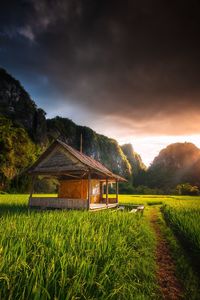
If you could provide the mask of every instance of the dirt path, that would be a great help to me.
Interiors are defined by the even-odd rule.
[[[175,271],[175,265],[170,252],[169,246],[166,240],[161,231],[160,226],[158,220],[158,212],[156,209],[152,209],[150,220],[152,226],[156,234],[157,239],[156,254],[156,260],[158,268],[157,271],[157,278],[160,289],[163,296],[163,299],[168,300],[174,300],[183,299],[183,289],[179,281],[176,276]]]

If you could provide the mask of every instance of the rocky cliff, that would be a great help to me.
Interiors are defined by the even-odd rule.
[[[52,140],[59,137],[61,139],[78,150],[80,149],[80,139],[82,134],[82,148],[84,153],[90,156],[104,164],[111,170],[116,173],[129,178],[132,171],[131,166],[127,158],[118,143],[113,139],[111,139],[103,135],[98,134],[90,128],[76,125],[75,123],[70,120],[66,118],[57,117],[47,121],[47,132],[49,140]]]
[[[138,175],[142,170],[146,170],[147,169],[145,165],[142,160],[140,155],[134,151],[132,144],[125,144],[121,146],[121,147],[129,162],[132,168],[133,174],[134,175]]]
[[[200,186],[200,149],[195,146],[193,143],[176,143],[172,144],[161,150],[158,156],[154,160],[152,164],[149,168],[147,173],[148,181],[149,186],[154,187],[159,187],[164,189],[169,188],[174,188],[177,184],[182,183],[188,182],[195,185]]]
[[[0,177],[11,180],[14,175],[10,176],[5,175],[9,173],[6,167],[10,168],[15,156],[12,150],[15,144],[14,137],[15,127],[19,136],[20,132],[19,128],[23,129],[23,136],[27,136],[23,141],[23,150],[30,148],[30,143],[35,144],[35,156],[32,152],[32,159],[21,159],[22,163],[15,165],[12,174],[18,174],[26,167],[31,164],[36,157],[57,137],[79,150],[80,148],[80,138],[82,134],[82,140],[83,152],[106,165],[110,170],[127,178],[130,179],[133,169],[138,170],[142,165],[139,156],[134,152],[126,151],[126,147],[120,147],[116,140],[107,137],[99,134],[87,127],[77,125],[72,121],[66,118],[56,117],[52,119],[46,119],[44,111],[38,107],[20,83],[4,70],[4,69],[0,69],[0,130],[7,133],[1,136],[0,143],[7,150],[1,153],[0,158]],[[10,136],[9,132],[13,132],[11,141],[8,137]],[[11,155],[13,160],[7,160]],[[20,156],[19,150],[15,152]],[[7,147],[8,142],[11,146]]]
[[[42,109],[38,108],[35,103],[19,82],[6,72],[4,69],[0,68],[0,114],[9,119],[17,126],[24,128],[35,142],[41,144],[46,144],[47,140],[46,129],[46,124],[45,113]]]

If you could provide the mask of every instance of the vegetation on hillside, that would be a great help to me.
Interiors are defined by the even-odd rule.
[[[11,180],[18,177],[21,172],[27,167],[29,166],[35,161],[37,153],[37,148],[33,142],[32,142],[27,133],[23,128],[17,127],[13,125],[12,121],[6,118],[0,116],[0,176],[0,189],[8,190],[10,186]]]
[[[178,143],[172,144],[161,150],[158,156],[154,160],[147,170],[138,158],[137,163],[131,161],[130,153],[133,153],[132,145],[121,146],[128,159],[133,169],[133,181],[127,185],[122,184],[122,192],[132,194],[169,194],[192,195],[198,195],[200,187],[200,149],[195,146],[193,143]],[[138,165],[140,166],[138,172]],[[135,157],[138,157],[137,153]],[[132,157],[135,155],[134,152]]]
[[[92,157],[97,160],[104,164],[111,170],[116,173],[129,178],[132,170],[129,162],[126,156],[123,152],[116,140],[107,137],[103,135],[98,134],[90,128],[83,126],[79,126],[70,120],[66,118],[57,117],[47,120],[48,135],[50,140],[57,138],[59,138],[65,142],[72,146],[78,150],[80,150],[80,139],[82,134],[82,149],[85,154]]]
[[[176,188],[177,193],[180,195],[199,195],[200,193],[199,188],[197,186],[193,186],[188,183],[184,183],[182,184],[178,184]]]
[[[0,68],[0,114],[8,118],[12,121],[15,126],[24,128],[32,140],[36,143],[44,145],[47,141],[46,136],[46,125],[45,112],[37,106],[25,89],[23,87],[20,82],[7,73],[4,69]]]
[[[57,117],[52,119],[46,120],[44,111],[36,106],[35,102],[32,100],[21,84],[3,69],[0,69],[0,114],[4,123],[1,127],[1,130],[5,130],[5,134],[2,137],[4,147],[8,152],[6,155],[4,150],[1,151],[0,163],[1,167],[1,177],[6,179],[7,183],[2,182],[0,189],[5,189],[9,191],[9,187],[12,186],[12,190],[25,191],[27,185],[23,183],[28,180],[23,175],[19,177],[19,173],[32,163],[41,152],[45,150],[48,146],[55,138],[59,138],[79,150],[80,148],[80,140],[81,134],[83,139],[83,152],[104,164],[112,171],[129,179],[131,178],[132,169],[128,160],[118,143],[114,140],[102,135],[98,134],[88,127],[79,126],[70,120],[66,118]],[[23,147],[32,145],[30,152],[27,148],[25,152],[20,145],[14,141],[6,146],[6,142],[10,142],[4,137],[7,131],[5,123],[6,119],[12,132],[12,139],[14,139],[14,134],[19,141],[19,135],[25,139],[22,142]],[[16,167],[16,162],[14,162],[14,156],[18,154],[16,161],[21,159],[21,165]],[[11,151],[11,147],[14,147],[11,155],[9,151]],[[27,162],[27,157],[31,158]],[[35,152],[31,150],[35,148]],[[11,179],[11,184],[8,183]]]
[[[133,149],[132,144],[126,144],[120,147],[116,140],[107,137],[99,134],[87,127],[77,125],[72,121],[66,118],[57,117],[46,120],[44,111],[37,107],[35,103],[19,82],[16,80],[4,70],[0,69],[0,127],[1,132],[0,157],[0,189],[8,191],[26,191],[28,186],[28,179],[23,172],[29,165],[33,163],[39,153],[43,152],[55,138],[59,138],[75,148],[80,150],[80,138],[82,134],[82,144],[83,152],[104,164],[113,172],[127,178],[129,182],[120,184],[120,192],[128,194],[137,193],[146,194],[152,194],[189,193],[183,188],[183,184],[187,183],[191,185],[190,193],[197,194],[200,187],[200,150],[194,145],[190,143],[178,143],[170,145],[161,151],[147,170],[140,157]],[[42,183],[38,181],[41,188]],[[50,184],[51,188],[55,184]]]
[[[169,191],[173,189],[179,184],[187,182],[193,185],[200,186],[200,149],[191,143],[176,143],[168,146],[164,149],[160,151],[159,155],[155,158],[153,162],[149,168],[146,175],[146,182],[149,187],[154,188],[160,188],[165,191]]]
[[[131,166],[132,170],[132,180],[131,184],[136,187],[142,184],[143,184],[144,176],[145,178],[147,168],[143,162],[139,154],[135,152],[132,145],[130,144],[125,144],[121,146],[121,147],[129,162]]]

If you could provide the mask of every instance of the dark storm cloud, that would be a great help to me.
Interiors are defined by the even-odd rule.
[[[57,109],[55,113],[63,114],[63,108],[66,104],[65,114],[72,107],[76,108],[69,115],[77,121],[84,122],[95,127],[95,120],[100,123],[110,125],[114,123],[117,128],[127,134],[187,134],[200,132],[200,45],[199,41],[200,31],[199,15],[200,11],[200,5],[198,1],[157,1],[153,0],[133,1],[103,1],[85,0],[57,1],[32,0],[28,1],[16,1],[2,5],[1,9],[0,56],[3,66],[19,74],[22,78],[26,78],[27,85],[39,85],[37,98],[41,92],[44,106],[48,111],[53,116],[56,102]]]

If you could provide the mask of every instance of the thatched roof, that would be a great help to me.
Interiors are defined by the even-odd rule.
[[[122,177],[113,173],[109,170],[103,165],[99,162],[88,156],[76,150],[67,144],[59,140],[55,140],[49,147],[40,157],[35,163],[29,170],[29,174],[45,175],[66,176],[70,176],[75,175],[82,178],[87,177],[88,172],[92,173],[91,174],[92,178],[98,178],[105,179],[105,178],[118,180],[119,181],[127,181]]]

